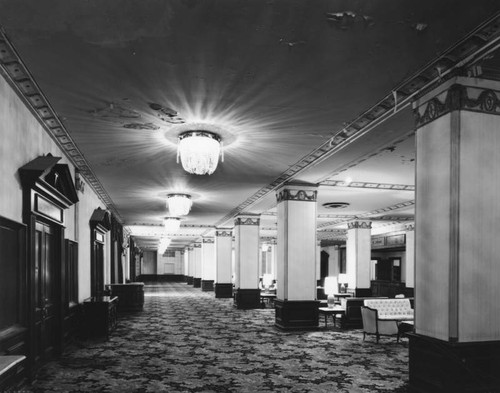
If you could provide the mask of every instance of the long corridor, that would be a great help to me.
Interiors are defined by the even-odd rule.
[[[23,391],[37,392],[317,392],[406,392],[408,376],[408,343],[405,338],[399,345],[394,338],[385,338],[378,344],[370,337],[363,343],[361,330],[342,330],[329,326],[326,330],[321,320],[318,331],[293,333],[279,331],[274,326],[274,309],[239,310],[233,307],[233,299],[216,299],[213,292],[202,292],[183,283],[145,285],[145,305],[143,313],[120,314],[118,327],[107,341],[82,341],[70,346],[60,358],[49,363],[40,370],[35,381]]]

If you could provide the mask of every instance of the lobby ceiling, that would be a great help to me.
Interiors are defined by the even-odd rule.
[[[414,121],[410,103],[412,94],[439,79],[441,73],[452,72],[461,57],[453,48],[472,53],[484,44],[468,35],[500,10],[497,0],[462,1],[452,0],[327,0],[213,0],[144,1],[18,0],[0,2],[0,23],[5,34],[65,129],[88,169],[83,175],[96,176],[114,211],[145,248],[154,247],[166,215],[165,195],[174,191],[192,194],[193,206],[190,214],[183,218],[180,231],[172,235],[172,247],[182,247],[211,232],[215,226],[232,227],[235,213],[262,213],[261,234],[266,241],[276,235],[276,188],[285,181],[318,183],[318,233],[323,242],[345,240],[346,221],[356,217],[374,219],[374,230],[383,231],[414,220]],[[224,142],[224,161],[211,176],[188,175],[176,161],[177,135],[192,126],[217,130]],[[494,52],[476,62],[493,77],[499,75]],[[322,205],[332,202],[348,203],[344,208],[329,208]]]

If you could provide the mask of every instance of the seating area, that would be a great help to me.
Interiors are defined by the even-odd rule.
[[[410,299],[404,298],[399,298],[395,299],[365,299],[364,304],[361,308],[361,312],[363,325],[363,341],[367,335],[375,335],[377,344],[381,336],[396,336],[398,343],[400,337],[412,322],[414,317],[414,312],[411,306]]]

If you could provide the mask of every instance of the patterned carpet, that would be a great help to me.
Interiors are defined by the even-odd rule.
[[[109,341],[85,341],[68,348],[60,359],[49,363],[40,370],[34,382],[23,391],[37,392],[279,392],[406,392],[408,376],[408,343],[405,338],[399,345],[394,338],[383,338],[378,345],[371,336],[363,343],[361,330],[341,330],[330,325],[325,330],[322,319],[318,331],[297,333],[283,332],[274,328],[274,309],[239,310],[234,308],[232,299],[215,299],[213,292],[202,292],[183,283],[146,285],[145,309],[140,313],[120,315],[118,328],[111,335]]]

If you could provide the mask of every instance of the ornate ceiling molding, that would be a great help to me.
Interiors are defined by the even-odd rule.
[[[94,173],[91,167],[77,146],[47,99],[13,46],[3,30],[0,30],[0,72],[18,95],[23,101],[48,134],[85,179],[92,188],[96,194],[119,221],[123,221],[111,198],[102,185]]]
[[[355,219],[370,218],[370,220],[376,220],[380,218],[375,217],[369,217],[371,216],[386,212],[392,211],[400,209],[409,207],[415,205],[415,200],[409,200],[411,201],[402,202],[395,205],[389,206],[384,208],[378,209],[356,216]],[[347,222],[350,219],[340,219],[337,220],[319,224],[317,225],[317,229],[329,227],[335,225]],[[406,217],[401,220],[406,220]],[[399,222],[399,217],[398,220],[394,220]],[[396,215],[392,217],[397,217]]]
[[[321,186],[338,187],[360,188],[369,189],[392,190],[415,191],[415,185],[395,184],[380,183],[358,182],[353,182],[347,183],[343,181],[329,180],[325,180],[320,183]]]

